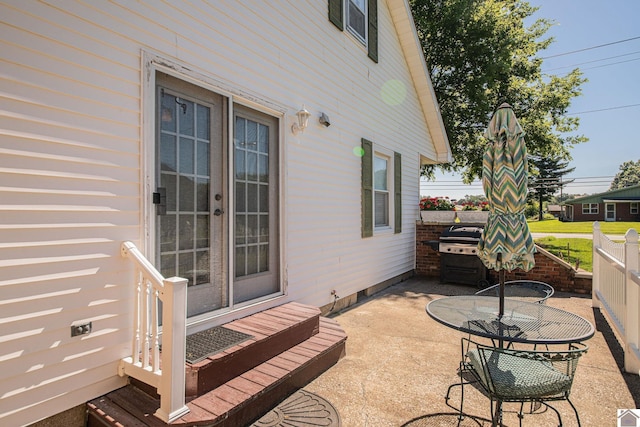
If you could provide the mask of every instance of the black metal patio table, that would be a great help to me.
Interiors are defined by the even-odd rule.
[[[595,327],[587,320],[580,316],[551,306],[507,298],[504,302],[504,315],[500,317],[498,313],[499,308],[498,298],[486,296],[470,295],[472,296],[457,296],[441,298],[430,302],[426,307],[427,313],[435,320],[451,328],[470,334],[495,340],[516,343],[539,344],[560,344],[585,341],[595,334]]]
[[[578,315],[546,305],[509,298],[504,298],[504,314],[499,316],[499,298],[488,296],[473,295],[445,297],[427,303],[426,310],[430,317],[446,326],[469,334],[487,338],[498,342],[501,349],[505,343],[522,343],[538,345],[568,344],[585,341],[594,335],[595,329],[591,322]],[[492,421],[492,425],[501,425],[502,401],[497,401],[496,406],[496,417]]]

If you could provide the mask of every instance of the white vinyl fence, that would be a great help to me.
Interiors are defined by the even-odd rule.
[[[640,374],[640,315],[640,284],[638,232],[634,229],[629,229],[626,234],[624,243],[615,243],[602,233],[598,222],[594,222],[593,231],[593,274],[592,301],[593,307],[600,308],[618,336],[623,341],[625,372]]]

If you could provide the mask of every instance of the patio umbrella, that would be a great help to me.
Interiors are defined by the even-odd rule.
[[[528,271],[534,267],[535,246],[527,224],[524,212],[526,206],[527,184],[527,155],[523,131],[510,105],[504,103],[495,112],[484,135],[489,141],[484,153],[482,174],[484,191],[489,203],[490,213],[478,245],[478,255],[487,268],[499,271],[499,312],[501,317],[504,313],[504,291],[505,271],[511,271],[517,268]]]

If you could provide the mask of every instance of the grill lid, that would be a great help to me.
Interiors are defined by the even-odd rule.
[[[440,236],[440,242],[451,242],[477,244],[480,239],[481,235],[483,231],[483,227],[473,226],[455,226],[455,225],[444,230]]]

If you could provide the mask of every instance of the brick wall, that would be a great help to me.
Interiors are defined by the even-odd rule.
[[[512,272],[506,272],[505,280],[534,280],[544,282],[553,286],[556,291],[574,292],[584,294],[591,293],[591,274],[587,272],[577,271],[569,264],[558,258],[542,248],[537,247],[538,251],[535,255],[535,266],[529,273],[518,269]],[[437,243],[441,232],[454,224],[423,224],[416,222],[416,274],[429,277],[440,277],[440,255],[437,249]],[[490,283],[498,283],[498,271],[488,270],[488,279]],[[434,242],[433,248],[428,242]]]

